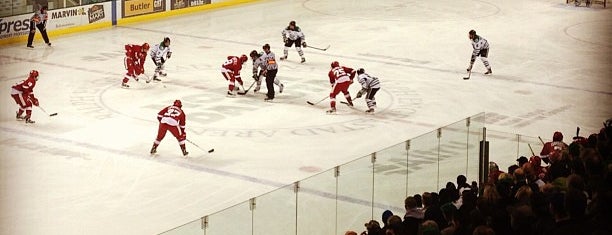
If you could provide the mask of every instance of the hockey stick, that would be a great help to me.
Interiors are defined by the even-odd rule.
[[[257,81],[253,81],[253,83],[249,86],[248,90],[247,88],[244,92],[238,92],[239,95],[246,95],[248,92],[253,86],[256,82]]]
[[[576,136],[572,139],[576,140],[574,139],[578,139],[581,137],[579,135],[580,131],[580,127],[577,127],[576,134]]]
[[[471,75],[471,70],[472,72],[471,68],[468,72],[468,76],[467,77],[463,77],[464,80],[466,80],[470,79]]]
[[[545,143],[539,135],[538,137],[539,139],[544,146],[545,144]]]
[[[528,146],[532,154],[532,156],[536,156],[530,144],[528,142]]]
[[[142,73],[143,76],[144,74],[145,80],[146,83],[150,83],[152,80],[146,73]]]
[[[42,111],[46,114],[50,116],[55,116],[59,114],[57,113],[52,113],[50,114],[44,110],[41,106],[35,106],[41,109],[41,111]]]
[[[206,151],[206,152],[210,153],[214,152],[214,148],[210,149],[211,150],[206,150],[201,147],[195,143],[188,139],[185,140],[187,141],[196,147],[202,150],[202,151]]]
[[[307,46],[307,48],[312,48],[317,50],[326,51],[328,48],[329,50],[330,45],[328,45],[328,46],[324,48],[320,48],[312,46]]]
[[[330,96],[328,95],[326,96],[322,99],[317,102],[314,102],[314,103],[310,101],[307,101],[307,103],[311,105],[315,105],[325,100]]]

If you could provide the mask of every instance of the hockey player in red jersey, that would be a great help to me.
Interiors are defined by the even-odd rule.
[[[129,79],[133,79],[138,81],[137,76],[144,73],[144,64],[149,47],[149,43],[145,43],[141,45],[127,44],[125,45],[126,55],[124,62],[127,72],[124,77],[122,83],[122,87],[127,88],[129,87],[128,83]]]
[[[165,136],[168,130],[177,140],[184,156],[188,156],[188,152],[186,151],[185,142],[186,138],[185,125],[186,116],[182,109],[182,102],[179,100],[175,100],[173,105],[168,106],[158,112],[157,118],[159,122],[158,133],[156,138],[150,151],[151,154],[155,154],[160,143]]]
[[[16,120],[25,120],[26,123],[35,123],[31,118],[32,109],[32,105],[37,106],[39,105],[39,101],[34,95],[33,90],[35,86],[38,79],[39,73],[37,70],[31,70],[27,79],[20,82],[12,86],[11,96],[15,101],[18,106],[19,104],[19,109],[16,114]],[[25,116],[21,115],[25,112]]]
[[[243,63],[247,61],[248,57],[245,55],[241,55],[240,57],[234,56],[228,56],[226,61],[222,64],[221,72],[225,79],[229,81],[228,91],[227,93],[228,97],[236,97],[236,91],[238,88],[235,83],[237,82],[244,91],[243,82],[240,75],[240,71],[242,68]]]
[[[339,62],[335,61],[331,63],[331,69],[328,74],[329,80],[331,84],[332,88],[332,92],[330,94],[330,103],[331,109],[327,111],[328,114],[332,114],[336,112],[336,95],[342,92],[346,99],[349,106],[353,106],[352,100],[348,90],[349,86],[353,83],[353,79],[355,76],[356,71],[351,68],[339,65]]]

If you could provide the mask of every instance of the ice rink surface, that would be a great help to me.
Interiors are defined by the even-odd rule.
[[[47,47],[37,38],[33,50],[26,49],[25,44],[0,47],[0,77],[2,92],[0,101],[0,234],[156,234],[373,152],[481,112],[486,112],[488,129],[551,138],[554,131],[562,131],[569,140],[578,125],[584,134],[598,132],[604,121],[612,116],[612,11],[597,4],[590,8],[566,5],[563,0],[520,0],[510,1],[448,0],[426,1],[398,0],[307,0],[303,1],[267,1],[50,39],[54,47]],[[278,77],[286,86],[273,102],[264,102],[264,92],[229,99],[225,95],[228,86],[219,69],[228,55],[247,54],[269,42],[278,59],[282,54],[281,30],[294,19],[302,29],[310,46],[330,47],[326,52],[305,48],[306,63],[301,64],[294,48],[290,48],[288,61],[280,61]],[[381,79],[382,88],[377,96],[378,108],[375,115],[364,115],[364,99],[356,100],[356,111],[338,103],[337,115],[327,115],[328,100],[312,107],[305,101],[318,101],[329,93],[328,71],[332,60],[354,69],[363,67],[368,73]],[[166,62],[167,77],[158,83],[130,82],[131,89],[122,89],[124,44],[158,43],[166,36],[171,38],[172,58]],[[182,158],[175,139],[168,135],[159,147],[157,158],[148,153],[157,131],[156,113],[176,99],[182,100],[187,117],[187,138],[206,149],[215,148],[213,155],[188,144],[189,159]],[[11,85],[24,79],[32,68],[41,72],[34,92],[46,111],[60,113],[52,118],[34,107],[32,126],[15,120],[16,106],[9,95]],[[489,55],[493,76],[482,75],[486,70],[478,58],[471,80],[463,80],[472,49],[467,34],[472,28],[492,45]],[[242,69],[246,87],[251,84],[251,60]],[[513,163],[515,159],[495,159],[503,169]],[[155,66],[147,57],[146,73],[152,75]],[[353,95],[360,89],[356,83],[349,88]]]

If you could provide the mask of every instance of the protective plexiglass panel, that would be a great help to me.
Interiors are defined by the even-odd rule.
[[[372,218],[372,208],[373,176],[373,168],[370,155],[359,159],[343,165],[339,166],[338,187],[338,211],[337,230],[335,234],[343,234],[347,229],[358,230],[363,229],[364,223],[364,218]]]
[[[480,144],[483,139],[483,133],[485,125],[485,113],[481,113],[468,118],[469,125],[468,128],[469,135],[467,152],[468,158],[468,168],[466,177],[469,179],[478,179],[479,169],[479,164]]]
[[[284,187],[263,195],[256,198],[253,223],[253,230],[254,234],[277,235],[296,234],[296,194],[294,190],[294,185],[288,185]]]
[[[160,234],[161,235],[202,235],[204,231],[203,232],[202,226],[202,222],[200,219],[196,220],[186,224]]]
[[[468,151],[468,137],[467,120],[462,120],[441,128],[440,129],[440,175],[441,179],[437,188],[441,188],[445,186],[447,182],[455,182],[456,177],[459,175],[467,175],[469,160],[467,155]],[[468,183],[473,180],[478,182],[477,178],[468,179]]]
[[[298,235],[321,234],[335,234],[336,208],[336,179],[334,175],[335,169],[331,169],[301,181],[299,182],[300,188],[298,192],[297,207],[297,227]]]
[[[408,155],[408,195],[412,195],[424,192],[437,192],[439,182],[438,147],[439,141],[437,135],[437,131],[430,132],[410,140]]]
[[[376,153],[376,161],[374,164],[374,182],[373,186],[374,190],[374,197],[373,218],[364,218],[364,224],[366,219],[374,219],[382,224],[381,217],[382,213],[386,210],[390,210],[396,214],[404,212],[403,203],[406,196],[407,174],[408,170],[407,161],[408,152],[406,148],[406,143],[401,143],[388,148],[387,148]]]
[[[216,235],[239,234],[246,234],[244,235],[252,234],[252,213],[250,209],[250,201],[247,201],[208,216],[208,223],[206,229],[206,235]]]

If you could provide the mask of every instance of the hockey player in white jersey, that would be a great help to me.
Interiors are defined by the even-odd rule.
[[[253,76],[252,76],[256,83],[256,86],[254,90],[255,93],[259,91],[261,89],[261,85],[262,81],[266,76],[267,66],[267,61],[263,58],[264,53],[262,52],[257,52],[256,50],[252,50],[250,54],[251,59],[253,62]],[[285,85],[281,84],[279,79],[275,77],[273,83],[278,86],[279,86],[279,92],[282,93],[284,86]]]
[[[492,72],[490,64],[488,60],[489,45],[488,41],[484,38],[478,35],[477,35],[475,30],[470,30],[469,33],[469,38],[471,42],[473,48],[473,52],[472,53],[469,67],[467,69],[468,73],[471,70],[476,59],[476,57],[480,57],[484,65],[487,69],[487,73],[486,71],[485,74],[492,74]]]
[[[166,36],[163,41],[152,48],[150,54],[151,58],[156,66],[155,73],[153,77],[154,82],[155,81],[160,81],[162,80],[157,77],[161,76],[165,77],[167,75],[164,70],[164,65],[167,60],[171,58],[172,50],[171,52],[170,45],[170,39]]]
[[[357,70],[358,78],[358,82],[361,84],[362,88],[356,95],[355,99],[359,98],[365,94],[365,98],[368,108],[365,112],[371,114],[375,112],[376,104],[375,95],[380,88],[380,82],[377,77],[373,77],[366,73],[362,67]]]
[[[284,43],[284,55],[279,59],[283,60],[287,59],[288,55],[288,51],[291,46],[295,44],[296,50],[301,58],[301,63],[306,62],[302,48],[303,45],[304,49],[307,45],[305,40],[305,36],[299,27],[297,26],[295,21],[291,21],[287,27],[282,31],[282,35]]]

